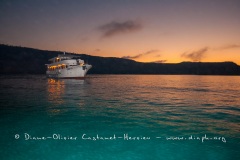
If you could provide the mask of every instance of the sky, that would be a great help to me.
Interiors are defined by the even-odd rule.
[[[45,50],[61,51],[107,57],[116,57],[130,59],[141,62],[172,63],[178,63],[183,61],[204,62],[215,62],[232,61],[240,65],[240,0],[0,0],[0,43],[4,44],[35,48]]]

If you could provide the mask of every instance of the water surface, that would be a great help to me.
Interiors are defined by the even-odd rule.
[[[0,76],[0,98],[1,108],[0,117],[1,132],[0,151],[1,159],[99,159],[185,159],[210,159],[227,160],[240,158],[239,148],[240,142],[240,76],[197,76],[175,75],[89,75],[86,80],[62,80],[48,79],[41,75],[28,75],[26,76]]]

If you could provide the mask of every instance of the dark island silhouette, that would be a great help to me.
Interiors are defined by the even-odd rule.
[[[94,67],[89,71],[89,74],[170,74],[203,75],[240,75],[240,66],[232,62],[192,62],[170,63],[147,63],[137,62],[133,60],[112,57],[106,58],[107,57],[92,56],[85,54],[65,53],[74,55],[79,56],[83,59]],[[46,70],[45,64],[49,63],[49,59],[63,53],[59,51],[49,51],[30,48],[14,46],[0,44],[0,74],[45,74]]]

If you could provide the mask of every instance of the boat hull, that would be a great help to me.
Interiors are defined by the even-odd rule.
[[[90,65],[86,65],[82,66],[74,66],[62,69],[57,69],[53,71],[47,71],[46,74],[48,78],[52,78],[65,79],[84,79],[88,71],[92,66]]]

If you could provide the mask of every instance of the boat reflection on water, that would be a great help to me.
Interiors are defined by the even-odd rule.
[[[49,104],[48,109],[48,113],[52,115],[54,115],[67,111],[67,107],[64,105],[68,104],[70,99],[74,97],[72,97],[70,96],[77,93],[72,93],[76,91],[74,88],[78,87],[84,84],[85,82],[85,80],[73,79],[56,79],[48,78],[47,81],[47,97]],[[77,94],[77,95],[81,96],[78,94],[81,92],[83,92],[80,87]]]
[[[65,89],[65,82],[63,80],[53,79],[48,79],[48,86],[47,84],[48,90],[48,101],[52,103],[58,105],[56,104],[61,104],[63,103],[63,99],[61,98],[64,93]]]

